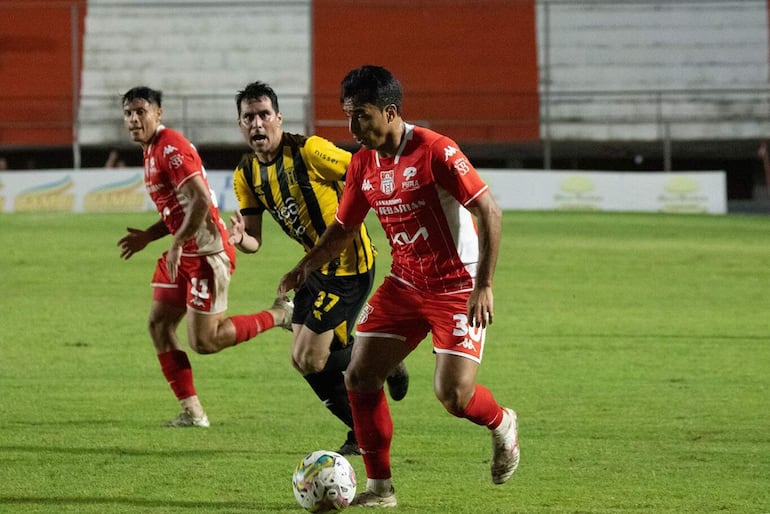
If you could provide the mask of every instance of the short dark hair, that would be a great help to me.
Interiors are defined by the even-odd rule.
[[[241,111],[241,102],[245,99],[257,99],[263,97],[269,98],[276,113],[280,112],[279,104],[277,96],[273,89],[266,83],[260,81],[256,81],[249,84],[242,90],[238,91],[235,98],[238,114],[240,117]]]
[[[122,103],[123,105],[135,99],[143,99],[151,104],[155,104],[159,107],[162,107],[162,99],[163,93],[159,90],[155,90],[146,86],[138,86],[132,88],[125,93],[122,98]]]
[[[384,109],[387,105],[394,104],[399,112],[401,112],[403,97],[402,87],[398,79],[388,70],[380,66],[364,65],[349,72],[341,82],[340,104],[347,99],[352,100],[354,104],[360,105],[368,103]]]

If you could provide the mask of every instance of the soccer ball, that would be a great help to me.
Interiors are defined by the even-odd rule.
[[[295,497],[300,505],[309,512],[322,513],[340,511],[348,507],[355,495],[356,489],[356,480],[355,471],[347,459],[338,453],[330,451],[320,450],[309,454],[299,462],[293,474],[292,483]]]

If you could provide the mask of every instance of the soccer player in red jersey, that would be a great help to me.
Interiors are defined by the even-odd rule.
[[[492,281],[498,255],[502,212],[487,187],[456,143],[444,135],[403,122],[401,115],[402,87],[389,71],[379,66],[365,66],[350,71],[343,81],[340,98],[352,134],[363,147],[352,157],[336,219],[313,249],[281,279],[278,289],[279,296],[299,286],[314,269],[333,258],[358,229],[370,208],[374,210],[388,238],[393,259],[390,273],[362,311],[346,381],[356,433],[367,472],[367,487],[352,503],[364,506],[393,507],[397,504],[391,477],[390,454],[393,426],[382,383],[392,368],[404,359],[431,332],[436,357],[434,392],[449,413],[488,428],[492,434],[493,457],[490,471],[495,484],[507,482],[518,466],[519,456],[516,412],[500,406],[487,388],[475,382],[482,356],[487,326],[493,322],[493,300]]]
[[[153,294],[148,327],[163,373],[182,406],[182,412],[166,425],[174,427],[209,427],[209,421],[196,394],[190,362],[178,339],[177,327],[186,314],[189,346],[198,353],[209,354],[248,340],[275,326],[291,327],[291,304],[278,299],[271,308],[254,314],[227,317],[228,288],[235,265],[235,249],[229,242],[227,227],[221,219],[198,152],[183,135],[162,125],[162,92],[146,87],[135,87],[126,92],[122,99],[124,123],[133,141],[139,143],[143,150],[144,178],[147,191],[156,206],[161,219],[145,230],[128,227],[128,233],[118,242],[122,258],[128,259],[151,242],[171,234],[171,244],[158,261],[152,278]]]

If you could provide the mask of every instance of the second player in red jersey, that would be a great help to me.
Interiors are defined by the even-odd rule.
[[[291,306],[279,300],[269,309],[253,314],[228,317],[226,313],[228,290],[235,263],[235,249],[228,241],[227,228],[221,219],[198,152],[181,134],[162,125],[162,92],[143,86],[130,89],[123,97],[123,113],[124,123],[133,141],[141,144],[144,160],[144,176],[146,188],[160,215],[160,220],[145,230],[128,227],[128,233],[118,241],[122,258],[128,259],[154,241],[170,234],[171,244],[158,261],[152,278],[153,294],[148,327],[162,371],[182,407],[181,413],[166,424],[172,427],[206,427],[210,424],[196,393],[190,362],[178,339],[177,328],[183,318],[187,317],[187,334],[189,346],[198,353],[214,353],[247,340],[277,325],[291,327]]]

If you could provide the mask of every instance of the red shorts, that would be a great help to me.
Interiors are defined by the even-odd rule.
[[[467,301],[470,293],[446,294],[437,294],[422,292],[402,284],[391,277],[386,277],[383,283],[362,310],[356,330],[358,336],[388,338],[406,342],[412,350],[426,337],[428,333],[432,333],[434,352],[462,356],[480,363],[482,358],[486,328],[469,326],[467,315]]]
[[[233,261],[229,257],[225,251],[216,254],[203,256],[182,256],[180,262],[176,281],[171,281],[166,268],[166,251],[158,260],[152,280],[153,294],[154,300],[176,306],[184,309],[185,305],[194,310],[212,314],[216,314],[227,310],[228,289],[234,267]]]

